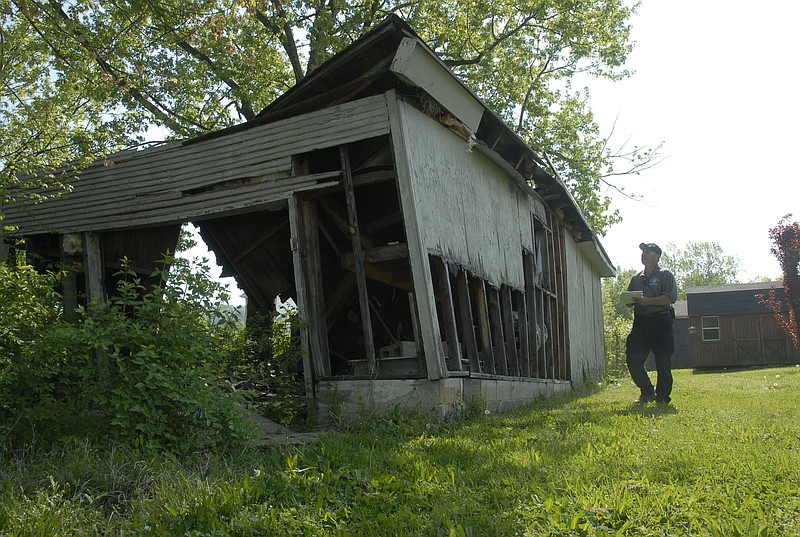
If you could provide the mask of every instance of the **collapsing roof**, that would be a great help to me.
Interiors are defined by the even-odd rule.
[[[523,186],[531,186],[557,212],[577,242],[593,241],[603,262],[609,261],[594,232],[564,183],[546,172],[544,163],[508,126],[455,77],[409,26],[396,15],[391,15],[372,31],[339,53],[264,109],[254,120],[192,139],[142,151],[129,151],[118,153],[98,162],[83,175],[132,160],[170,159],[178,148],[188,148],[180,152],[185,154],[191,147],[222,136],[236,142],[237,134],[288,118],[332,107],[384,92],[391,88],[402,88],[405,92],[421,89],[427,99],[433,98],[444,121],[451,120],[453,129],[462,131],[473,137],[475,150],[483,151]],[[174,180],[188,187],[182,193],[201,194],[208,192],[208,180],[201,175],[218,176],[219,166],[212,169],[186,169]],[[159,197],[163,193],[153,190],[158,180],[150,180],[135,185],[126,201],[135,201],[140,206],[148,204],[148,197]],[[20,218],[34,230],[44,231],[55,224],[67,224],[57,219],[42,218],[40,213],[30,220],[11,207],[9,217]],[[436,70],[444,70],[450,74],[447,84],[425,78]],[[127,227],[134,222],[119,215],[117,221],[108,223],[114,228]],[[84,222],[82,228],[93,229],[96,222]],[[264,172],[281,173],[283,166]],[[207,148],[197,148],[198,155]],[[276,142],[270,138],[264,145]],[[258,168],[259,163],[253,162],[253,168]]]
[[[532,185],[549,204],[563,211],[563,220],[579,242],[594,240],[596,235],[567,188],[562,181],[546,172],[546,165],[525,142],[452,73],[448,85],[439,85],[425,75],[432,75],[434,64],[450,72],[445,65],[404,20],[395,15],[391,15],[368,34],[339,53],[269,105],[252,121],[195,139],[199,141],[329,107],[383,92],[400,85],[418,88],[452,110],[442,110],[452,114],[459,124],[474,134],[476,147],[480,149],[486,147],[502,158],[502,165],[522,182]],[[457,98],[456,87],[470,96]]]

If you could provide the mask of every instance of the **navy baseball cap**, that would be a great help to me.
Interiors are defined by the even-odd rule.
[[[641,250],[650,250],[656,252],[659,256],[662,255],[662,251],[660,247],[654,243],[640,243],[639,247],[640,247]]]

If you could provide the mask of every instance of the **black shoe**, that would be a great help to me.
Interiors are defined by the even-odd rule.
[[[656,399],[654,395],[641,395],[638,399],[634,400],[634,404],[644,404],[655,401]]]
[[[669,398],[664,398],[656,397],[656,404],[665,406],[670,404],[671,399]]]

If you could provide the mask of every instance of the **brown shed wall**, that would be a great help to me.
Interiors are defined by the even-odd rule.
[[[690,325],[697,329],[690,335],[694,368],[736,367],[765,365],[800,364],[800,350],[794,347],[789,337],[779,326],[771,314],[748,314],[719,316],[720,341],[703,341],[702,316],[690,316]]]

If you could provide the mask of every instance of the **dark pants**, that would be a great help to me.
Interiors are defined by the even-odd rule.
[[[671,367],[671,359],[674,349],[673,319],[670,313],[634,318],[633,328],[626,341],[626,360],[629,371],[634,382],[639,387],[642,396],[655,396],[658,401],[669,402],[673,383]],[[649,378],[644,364],[651,350],[654,355],[657,374],[657,383],[655,389]]]

